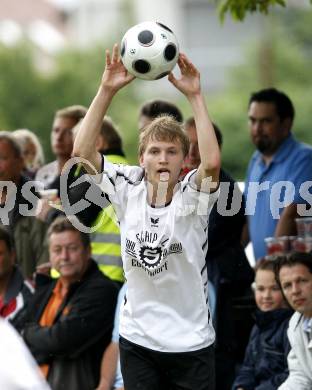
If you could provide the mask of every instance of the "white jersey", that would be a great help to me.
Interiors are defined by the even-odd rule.
[[[20,336],[11,325],[0,317],[0,337],[1,341],[0,354],[0,390],[51,390],[42,375],[34,359]]]
[[[138,167],[122,166],[112,164],[105,160],[101,188],[107,195],[114,207],[120,224],[122,256],[124,269],[128,287],[124,305],[121,310],[120,327],[120,334],[129,341],[153,350],[164,352],[185,352],[198,350],[213,344],[215,336],[209,307],[207,289],[208,280],[205,258],[207,247],[208,214],[217,198],[219,190],[212,194],[197,191],[194,181],[196,171],[192,171],[180,182],[170,204],[161,208],[153,208],[147,204],[147,184],[144,178],[144,170]]]

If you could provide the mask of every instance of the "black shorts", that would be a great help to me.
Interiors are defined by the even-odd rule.
[[[158,352],[132,343],[120,336],[120,354],[121,368],[125,390],[215,390],[215,372],[214,347],[212,346],[196,351],[179,353]]]

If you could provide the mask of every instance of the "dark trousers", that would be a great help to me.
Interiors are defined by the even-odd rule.
[[[215,374],[214,347],[212,346],[196,351],[179,353],[171,353],[154,351],[137,345],[121,337],[120,338],[120,354],[121,368],[125,390],[215,390]]]

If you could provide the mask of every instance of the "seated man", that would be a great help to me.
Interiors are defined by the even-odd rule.
[[[51,264],[60,274],[60,278],[49,281],[46,285],[39,286],[27,313],[28,322],[23,331],[23,337],[53,390],[67,389],[84,390],[94,390],[99,380],[101,359],[104,351],[111,339],[118,289],[115,284],[100,272],[95,262],[90,257],[91,250],[89,236],[77,230],[72,224],[70,220],[64,217],[58,217],[51,225],[48,232],[50,257]]]
[[[29,283],[25,281],[19,269],[15,264],[15,252],[11,235],[4,227],[0,225],[0,316],[11,322],[15,326],[18,328],[18,324],[22,319],[29,301],[33,293],[33,289]]]
[[[289,323],[288,336],[291,347],[291,350],[288,356],[288,361],[289,375],[285,382],[279,388],[279,390],[307,390],[312,389],[312,255],[304,253],[295,253],[287,257],[285,256],[279,258],[276,267],[276,277],[280,284],[284,294],[289,304],[295,311]]]

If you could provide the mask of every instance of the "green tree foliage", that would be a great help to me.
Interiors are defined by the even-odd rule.
[[[312,138],[310,114],[312,105],[312,95],[310,91],[312,82],[311,68],[312,48],[312,36],[307,32],[312,21],[312,10],[308,12],[290,10],[281,16],[277,14],[269,15],[266,25],[267,33],[261,42],[252,42],[246,50],[245,61],[229,74],[229,86],[224,93],[209,100],[209,107],[214,119],[220,126],[224,134],[223,163],[225,168],[237,178],[243,180],[249,159],[254,149],[249,139],[247,118],[248,100],[251,93],[260,89],[268,87],[275,87],[284,91],[291,97],[295,106],[296,114],[293,131],[297,139],[312,145]],[[301,23],[305,20],[305,26]]]
[[[277,6],[280,7],[286,7],[287,3],[286,0],[214,0],[219,6],[219,12],[220,18],[223,22],[225,17],[228,13],[234,20],[243,21],[247,14],[256,12],[268,15],[268,13]],[[310,1],[312,5],[312,0],[310,0]]]
[[[2,76],[0,80],[0,129],[13,130],[19,128],[28,128],[34,131],[39,137],[43,145],[47,161],[53,158],[50,148],[50,132],[54,114],[56,110],[69,105],[78,104],[89,106],[99,84],[105,61],[105,51],[103,47],[94,47],[88,50],[66,50],[55,59],[55,70],[51,73],[44,75],[36,69],[33,61],[35,50],[29,43],[25,42],[19,46],[12,48],[0,47],[0,71]],[[130,127],[135,128],[137,118],[129,112],[137,109],[136,98],[131,85],[115,98],[110,113],[121,129]],[[123,135],[126,148],[134,146],[135,142],[128,132]],[[133,159],[136,153],[132,153]]]
[[[1,76],[0,81],[0,128],[8,130],[30,126],[34,129],[41,129],[44,124],[43,116],[46,110],[42,99],[44,96],[44,84],[42,78],[35,69],[32,62],[32,48],[26,44],[10,49],[0,46],[0,72]]]

